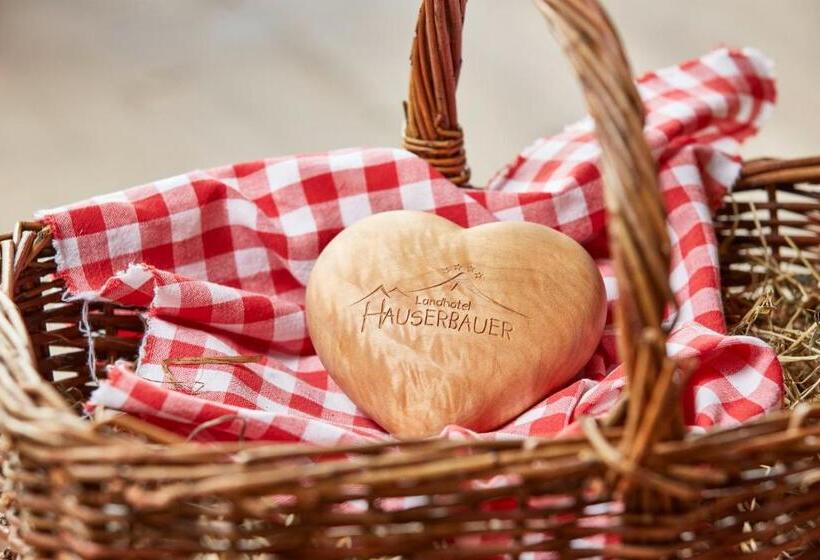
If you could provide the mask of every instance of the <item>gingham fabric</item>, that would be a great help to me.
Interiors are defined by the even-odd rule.
[[[304,294],[311,268],[323,247],[343,228],[374,213],[401,208],[433,212],[465,227],[501,220],[525,220],[553,227],[581,242],[595,258],[604,277],[610,306],[619,296],[606,249],[606,221],[598,163],[599,151],[588,119],[555,136],[539,139],[492,179],[487,190],[463,190],[454,186],[418,157],[398,149],[352,149],[263,160],[186,174],[39,214],[52,227],[60,274],[75,299],[110,301],[146,309],[147,330],[137,365],[117,363],[92,397],[92,404],[124,410],[184,434],[204,424],[197,437],[205,440],[244,438],[334,444],[391,437],[353,404],[327,374],[313,350],[305,327]],[[781,370],[772,350],[756,338],[727,336],[720,300],[717,255],[711,212],[739,174],[738,143],[755,133],[774,103],[775,89],[769,62],[753,50],[723,50],[644,76],[638,81],[647,109],[646,137],[657,160],[673,246],[670,281],[680,308],[667,320],[674,325],[668,347],[672,356],[693,358],[698,365],[683,394],[686,421],[694,428],[740,423],[780,404],[782,396]],[[621,392],[625,380],[617,359],[611,316],[596,353],[574,381],[486,437],[546,436],[568,430],[581,415],[605,413]],[[178,360],[203,356],[217,358],[260,357],[247,363],[187,365]],[[453,425],[443,435],[462,437],[471,433]]]

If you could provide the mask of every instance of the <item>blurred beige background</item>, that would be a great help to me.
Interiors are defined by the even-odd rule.
[[[0,229],[8,230],[15,220],[29,217],[35,209],[56,205],[197,168],[288,153],[360,145],[397,145],[407,76],[407,61],[417,7],[416,0],[0,0]],[[759,47],[776,61],[780,88],[779,107],[765,131],[746,147],[746,154],[808,155],[820,153],[820,0],[605,0],[622,33],[635,70],[640,72],[698,55],[722,44]],[[578,90],[545,25],[529,0],[470,0],[459,105],[476,184],[533,139],[555,131],[582,113]]]

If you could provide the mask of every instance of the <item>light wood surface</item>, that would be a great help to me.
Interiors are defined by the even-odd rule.
[[[596,348],[606,315],[606,298],[600,274],[590,256],[572,239],[546,227],[528,223],[495,223],[464,229],[441,217],[421,212],[399,211],[373,215],[346,229],[325,248],[311,273],[306,300],[308,323],[313,344],[328,371],[350,397],[384,428],[401,438],[437,435],[446,425],[456,424],[482,432],[498,427],[574,377]]]

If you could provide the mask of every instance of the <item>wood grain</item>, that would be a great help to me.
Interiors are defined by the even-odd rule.
[[[435,435],[452,423],[478,431],[488,431],[507,422],[553,390],[573,379],[592,353],[599,340],[606,313],[606,297],[600,273],[586,251],[567,236],[537,224],[502,222],[464,229],[443,218],[422,212],[400,211],[374,215],[341,232],[323,251],[309,280],[306,302],[309,328],[315,349],[333,378],[356,403],[389,432],[403,438]]]

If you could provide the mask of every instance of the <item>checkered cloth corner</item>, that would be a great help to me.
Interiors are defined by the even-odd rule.
[[[539,139],[492,179],[487,190],[460,190],[415,155],[397,149],[353,149],[264,160],[186,174],[40,214],[52,226],[61,277],[76,298],[111,301],[144,308],[148,327],[137,366],[118,363],[93,396],[91,403],[124,410],[183,433],[209,420],[226,420],[198,434],[202,439],[256,439],[302,441],[325,444],[384,439],[390,437],[357,408],[330,378],[312,348],[304,323],[305,282],[321,249],[346,226],[374,213],[403,208],[433,212],[465,227],[501,220],[525,220],[552,227],[580,241],[596,259],[604,278],[610,305],[619,294],[608,258],[599,153],[589,118],[553,137]],[[780,367],[771,349],[756,339],[727,335],[721,306],[716,241],[710,213],[739,173],[738,144],[756,130],[774,105],[775,89],[769,62],[755,50],[723,50],[644,76],[638,81],[647,109],[646,137],[657,160],[673,245],[670,282],[679,303],[668,348],[672,355],[694,359],[699,364],[684,393],[685,418],[694,428],[740,423],[780,404],[783,390]],[[581,415],[605,413],[625,385],[616,354],[613,328],[609,322],[598,349],[577,379],[487,437],[545,436],[568,430]],[[444,433],[451,437],[472,436],[466,429],[451,425]],[[192,366],[179,358],[204,357],[215,363]]]

